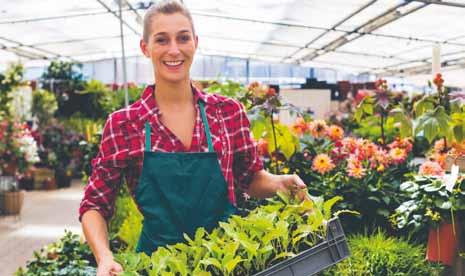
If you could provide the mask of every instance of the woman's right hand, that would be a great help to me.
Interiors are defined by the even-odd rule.
[[[101,260],[98,265],[97,272],[97,276],[112,276],[117,275],[122,272],[123,272],[123,269],[121,265],[115,261],[114,261],[113,257],[108,257]]]

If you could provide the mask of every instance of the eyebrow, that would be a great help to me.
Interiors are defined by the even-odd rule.
[[[169,33],[165,32],[161,32],[157,33],[153,35],[154,37],[160,35],[166,35]],[[189,33],[192,31],[185,29],[187,30],[182,30],[177,33],[178,34]]]

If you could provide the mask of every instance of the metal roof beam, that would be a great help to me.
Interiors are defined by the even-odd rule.
[[[120,17],[117,12],[112,10],[101,0],[95,0],[98,2],[109,12],[113,14],[117,19],[119,22],[120,18]],[[136,33],[135,34],[140,36],[142,34],[137,30],[135,29],[124,20],[122,20],[124,25],[129,28],[132,32]]]
[[[338,48],[365,35],[370,34],[375,30],[418,10],[428,5],[429,4],[423,4],[422,6],[416,7],[404,13],[400,13],[398,9],[411,3],[409,2],[403,2],[391,8],[386,11],[377,17],[373,18],[356,28],[352,31],[343,35],[336,39],[328,43],[317,51],[306,56],[300,59],[299,62],[313,60],[318,57],[328,52],[334,51]],[[353,36],[352,38],[349,36]]]
[[[66,56],[64,56],[55,52],[49,51],[35,46],[25,45],[20,42],[10,39],[4,37],[0,37],[0,40],[2,40],[6,41],[10,43],[17,44],[17,46],[9,47],[5,47],[4,50],[17,51],[17,50],[21,51],[25,51],[25,50],[21,48],[30,48],[36,51],[42,52],[49,55],[53,55],[50,57],[46,55],[41,56],[41,59],[59,58],[63,57],[64,58],[68,58],[71,60],[75,61],[72,57]],[[40,56],[39,54],[35,54],[36,56]]]
[[[309,42],[305,44],[305,46],[300,48],[291,54],[284,58],[283,59],[282,61],[286,60],[291,58],[302,50],[307,48],[312,44],[331,31],[338,27],[349,19],[375,3],[378,0],[371,0],[353,12],[335,24],[328,30],[325,31]]]
[[[427,4],[432,4],[448,6],[454,7],[465,8],[465,4],[458,3],[454,2],[449,2],[445,0],[411,0],[409,1],[421,2]]]
[[[44,17],[28,18],[24,19],[10,20],[0,21],[0,25],[12,24],[27,23],[55,20],[62,19],[74,18],[90,16],[101,15],[110,13],[112,11],[104,10],[106,11],[101,11],[91,12],[81,13],[62,15]],[[128,11],[131,9],[125,9],[122,11]]]
[[[320,27],[303,24],[290,23],[286,22],[278,21],[271,21],[254,19],[242,17],[215,14],[193,11],[190,13],[194,15],[206,17],[210,17],[231,20],[238,21],[255,23],[276,25],[277,26],[292,27],[315,30],[330,31],[332,30],[329,28]],[[441,44],[446,43],[450,45],[465,46],[465,44],[461,43],[450,43],[450,42],[434,40],[400,36],[394,35],[380,34],[366,33],[362,31],[349,31],[341,29],[335,28],[334,27],[334,31],[342,32],[348,34],[355,34],[372,36],[377,37],[392,38],[401,40],[412,41],[424,42],[431,43],[439,43]]]

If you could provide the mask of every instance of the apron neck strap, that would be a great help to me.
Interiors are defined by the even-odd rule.
[[[145,151],[150,152],[151,150],[151,129],[149,121],[147,120],[145,123]]]
[[[204,125],[204,129],[207,140],[209,152],[214,152],[210,130],[208,122],[205,111],[205,109],[203,101],[199,100],[198,102],[200,109],[202,120]],[[150,124],[147,120],[145,123],[145,151],[151,152],[151,138],[150,140],[151,134],[151,129]]]
[[[201,114],[203,123],[204,125],[204,129],[207,139],[209,152],[214,152],[214,148],[213,148],[211,135],[209,125],[206,114],[204,106],[204,102],[202,100],[198,100],[198,102],[200,109]]]

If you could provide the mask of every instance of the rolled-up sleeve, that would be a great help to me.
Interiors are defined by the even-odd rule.
[[[90,210],[95,210],[101,213],[104,218],[108,221],[113,214],[115,198],[117,194],[122,180],[121,178],[123,170],[127,167],[128,148],[125,136],[121,128],[120,122],[116,119],[113,113],[106,121],[102,135],[102,138],[98,154],[92,161],[92,172],[84,192],[84,196],[81,202],[79,210],[79,220],[81,220],[84,213]]]
[[[236,125],[234,137],[234,148],[233,171],[235,181],[240,189],[247,190],[248,187],[255,173],[263,169],[263,163],[258,152],[257,144],[251,134],[250,127],[250,123],[244,108],[240,103],[239,105],[239,109],[234,117],[234,124]]]

